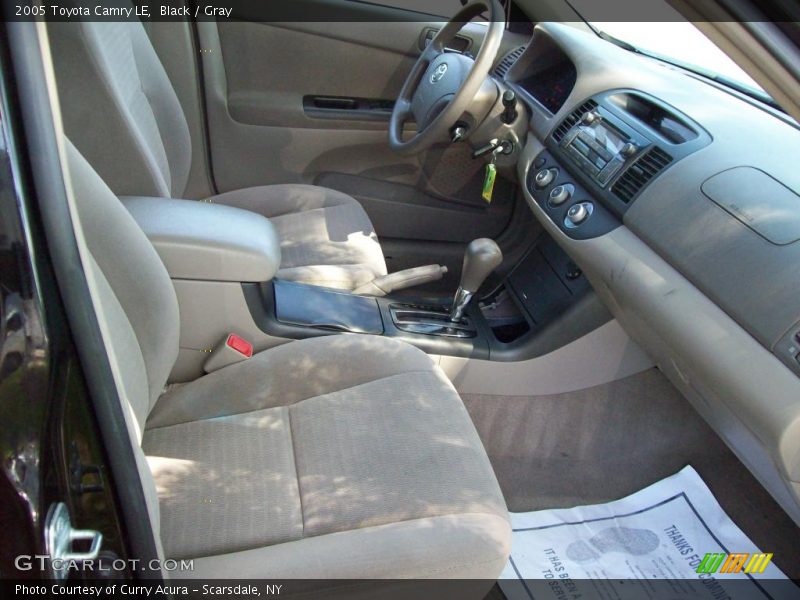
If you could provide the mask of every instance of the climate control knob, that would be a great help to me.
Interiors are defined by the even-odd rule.
[[[536,173],[534,180],[536,187],[541,189],[546,187],[552,183],[556,177],[558,173],[557,169],[552,168],[550,169],[543,169]]]
[[[573,228],[577,227],[586,221],[591,215],[593,211],[593,204],[590,202],[581,202],[570,207],[564,221],[564,225],[569,228]]]
[[[574,185],[566,183],[568,184],[557,185],[550,193],[549,196],[549,204],[554,207],[560,206],[570,199],[574,192]]]

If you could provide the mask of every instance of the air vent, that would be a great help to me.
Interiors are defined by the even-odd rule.
[[[559,143],[566,134],[573,126],[579,122],[584,114],[593,110],[598,106],[597,102],[590,99],[572,112],[562,121],[554,131],[552,135],[554,140]]]
[[[654,146],[645,154],[623,172],[612,188],[612,192],[626,204],[630,203],[633,199],[655,176],[672,162],[673,158],[668,154],[659,148]]]
[[[499,62],[494,71],[494,75],[499,78],[503,79],[515,62],[522,54],[526,48],[524,44],[523,46],[518,47],[511,51]]]

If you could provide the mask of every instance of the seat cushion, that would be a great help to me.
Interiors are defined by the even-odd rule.
[[[278,278],[334,288],[352,290],[388,273],[384,258],[372,224],[362,206],[350,196],[327,188],[297,184],[283,184],[242,189],[211,197],[209,201],[245,209],[264,215],[272,221],[281,239],[282,261]]]
[[[235,561],[237,576],[302,578],[497,577],[507,558],[511,536],[505,504],[485,452],[460,398],[448,380],[424,353],[402,342],[373,336],[336,335],[289,343],[165,393],[151,413],[143,444],[160,493],[162,541],[168,558],[196,558],[193,577],[222,577]]]

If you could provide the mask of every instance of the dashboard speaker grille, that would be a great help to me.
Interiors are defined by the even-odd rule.
[[[630,203],[637,194],[662,170],[672,162],[673,157],[654,145],[650,150],[625,170],[612,187],[612,192],[626,204]]]
[[[499,78],[503,79],[515,62],[523,53],[527,46],[523,45],[514,49],[505,55],[495,68],[494,75]]]
[[[598,106],[597,102],[590,99],[573,111],[565,118],[561,122],[554,131],[552,135],[553,138],[558,144],[570,129],[581,120],[581,118],[584,114],[593,110]]]

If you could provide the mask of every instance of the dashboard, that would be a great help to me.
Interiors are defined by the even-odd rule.
[[[800,150],[800,130],[791,119],[742,95],[677,68],[622,49],[570,25],[543,23],[504,75],[504,84],[517,92],[530,113],[528,137],[515,169],[528,206],[544,228],[583,270],[599,297],[629,334],[654,358],[661,369],[796,521],[800,523],[800,203],[800,173],[793,159]]]

